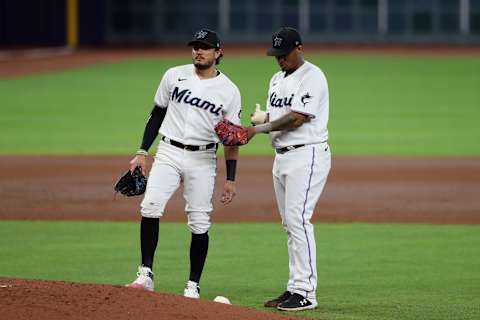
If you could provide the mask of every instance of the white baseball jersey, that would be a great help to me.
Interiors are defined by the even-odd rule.
[[[236,85],[226,76],[222,73],[211,79],[200,79],[195,72],[194,64],[172,67],[164,75],[157,90],[154,101],[157,105],[163,108],[169,108],[159,131],[162,135],[187,145],[204,145],[214,142],[220,142],[214,131],[214,127],[223,117],[236,124],[240,124],[241,102],[240,93]]]
[[[219,141],[214,131],[214,125],[224,117],[234,123],[240,124],[241,100],[239,90],[224,74],[220,74],[213,78],[201,79],[196,75],[194,65],[190,64],[169,69],[164,75],[155,95],[155,104],[162,108],[167,108],[167,112],[159,131],[163,135],[186,145],[204,145]],[[144,198],[141,204],[141,213],[143,217],[157,218],[163,216],[166,205],[169,200],[178,187],[183,184],[183,193],[186,203],[185,210],[188,217],[188,224],[192,232],[196,234],[202,234],[208,231],[210,226],[210,214],[213,209],[212,197],[214,192],[217,160],[216,155],[216,147],[205,150],[191,151],[160,141],[150,173]]]
[[[326,78],[322,71],[316,66],[307,61],[294,72],[285,78],[285,72],[281,71],[274,74],[270,82],[267,103],[266,103],[270,121],[278,119],[291,111],[293,111],[310,116],[310,121],[305,123],[295,130],[283,131],[275,131],[270,133],[273,148],[281,148],[294,145],[303,144],[313,144],[328,141],[328,133],[327,126],[329,114],[329,101],[328,86]]]

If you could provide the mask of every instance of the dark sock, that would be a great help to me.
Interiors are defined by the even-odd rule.
[[[153,265],[154,256],[158,241],[159,225],[159,218],[150,218],[142,217],[141,224],[140,233],[141,243],[142,265],[148,267],[152,269]]]
[[[190,250],[190,276],[189,280],[199,283],[207,255],[209,242],[209,237],[208,232],[203,234],[192,234]]]

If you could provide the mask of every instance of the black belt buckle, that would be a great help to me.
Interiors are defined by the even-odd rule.
[[[198,146],[186,145],[185,146],[184,144],[183,149],[190,151],[196,151],[200,148]]]
[[[299,144],[301,145],[294,145],[281,148],[277,149],[276,150],[277,153],[282,154],[295,149],[305,146],[304,144]]]
[[[205,145],[201,146],[191,145],[185,145],[184,148],[185,149],[189,151],[195,151],[204,150],[202,151],[208,150],[214,147],[215,147],[216,143],[212,143]]]

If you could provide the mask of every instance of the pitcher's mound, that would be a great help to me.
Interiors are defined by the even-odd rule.
[[[200,319],[204,320],[233,319],[292,319],[292,318],[273,313],[260,311],[243,307],[222,304],[204,300],[196,300],[185,298],[181,296],[131,289],[120,286],[82,284],[57,281],[29,280],[20,279],[0,278],[0,307],[2,319],[12,319],[19,320],[26,319],[47,320],[84,319],[113,319],[117,320],[130,319],[142,320],[155,319]]]

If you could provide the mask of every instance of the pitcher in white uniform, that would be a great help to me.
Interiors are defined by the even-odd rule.
[[[188,43],[192,50],[192,64],[174,67],[166,71],[160,83],[154,99],[155,105],[147,122],[141,146],[130,163],[132,171],[139,165],[145,174],[148,150],[159,133],[162,137],[149,176],[146,192],[141,205],[141,264],[138,269],[137,279],[126,286],[154,291],[153,272],[153,260],[159,236],[159,218],[163,216],[167,202],[182,183],[184,187],[185,208],[191,233],[190,260],[190,274],[183,295],[190,298],[200,298],[199,282],[207,256],[209,239],[210,215],[213,209],[212,202],[215,184],[218,138],[214,130],[216,123],[225,118],[234,123],[240,124],[241,102],[240,92],[235,84],[224,74],[216,69],[223,54],[218,36],[214,31],[203,29],[195,33],[193,40]],[[225,147],[227,179],[223,187],[221,202],[226,205],[231,202],[236,193],[235,180],[236,163],[238,156],[238,147]]]
[[[289,276],[285,292],[276,298],[265,302],[265,307],[273,307],[286,311],[295,311],[317,308],[316,290],[317,286],[316,249],[313,226],[310,221],[316,204],[324,188],[331,165],[331,155],[328,140],[329,95],[327,82],[324,74],[318,67],[304,60],[302,41],[298,32],[292,28],[282,28],[272,35],[272,46],[266,54],[275,56],[281,70],[271,77],[268,94],[267,112],[261,110],[258,105],[251,122],[256,126],[248,127],[250,140],[256,133],[265,132],[270,134],[271,142],[276,154],[273,166],[273,181],[277,203],[283,226],[286,231],[289,261]]]

